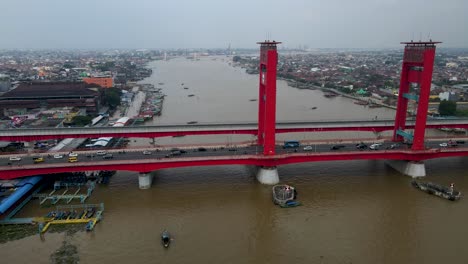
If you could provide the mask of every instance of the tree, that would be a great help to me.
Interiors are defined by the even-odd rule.
[[[72,124],[75,126],[83,127],[84,126],[91,124],[92,120],[92,117],[88,116],[75,116],[72,121]]]
[[[107,89],[103,89],[102,102],[104,104],[109,106],[110,108],[115,109],[120,103],[121,90],[120,90],[116,88],[105,88]]]
[[[457,107],[456,102],[444,100],[442,100],[439,105],[439,111],[440,115],[445,116],[451,116],[456,114],[456,109]]]

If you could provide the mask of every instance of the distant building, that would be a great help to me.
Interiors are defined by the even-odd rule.
[[[444,100],[450,101],[454,101],[455,102],[459,100],[459,95],[457,93],[453,92],[443,92],[439,94],[439,97],[441,101]]]
[[[10,78],[8,75],[0,74],[0,92],[4,92],[8,91],[11,87],[11,83]]]
[[[103,88],[110,88],[114,86],[113,82],[113,78],[108,76],[102,76],[104,77],[97,76],[99,77],[89,77],[83,78],[83,81],[88,84],[94,84],[98,85]]]
[[[100,97],[97,89],[88,88],[89,86],[84,83],[68,82],[33,82],[31,83],[22,83],[16,88],[0,96],[0,115],[6,115],[7,110],[19,110],[16,112],[26,113],[32,109],[46,109],[58,107],[76,107],[84,109],[88,112],[95,113],[99,111],[99,105]]]

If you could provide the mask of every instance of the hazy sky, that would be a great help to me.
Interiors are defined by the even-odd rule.
[[[443,41],[442,47],[468,47],[468,0],[267,0],[91,0],[3,0],[0,4],[0,48],[200,48],[227,47],[230,42],[232,48],[247,48],[256,47],[255,43],[265,39],[268,34],[272,39],[283,42],[285,47],[296,47],[306,45],[312,48],[376,48],[398,47],[401,41],[428,39]]]

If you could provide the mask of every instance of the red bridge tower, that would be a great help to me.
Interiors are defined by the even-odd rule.
[[[276,114],[276,87],[277,65],[278,58],[277,49],[277,45],[282,42],[269,41],[256,43],[260,45],[259,81],[259,101],[258,124],[258,145],[263,146],[263,155],[275,155],[275,136]]]
[[[400,44],[406,44],[404,52],[397,106],[393,138],[394,141],[402,141],[405,139],[413,143],[412,150],[423,150],[429,99],[435,54],[436,44],[441,43],[430,41],[428,42],[403,42]],[[408,100],[413,100],[417,102],[417,110],[415,123],[414,134],[409,133],[404,131],[405,129],[408,105]],[[411,85],[416,83],[416,86]]]

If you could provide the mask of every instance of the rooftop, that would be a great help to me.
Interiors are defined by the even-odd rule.
[[[67,82],[33,82],[31,83],[22,83],[15,89],[5,93],[0,97],[0,99],[15,98],[32,99],[47,97],[53,97],[94,96],[98,93],[86,87],[88,87],[85,83]]]

